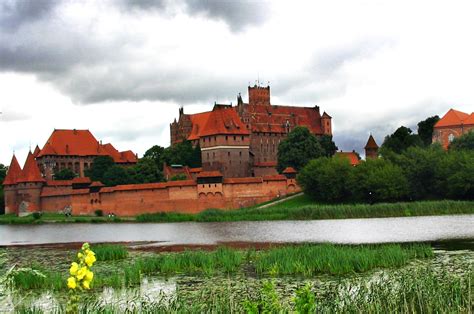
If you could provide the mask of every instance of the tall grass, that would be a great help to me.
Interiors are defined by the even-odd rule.
[[[321,204],[311,201],[308,197],[303,195],[267,208],[246,208],[235,210],[223,210],[211,209],[195,214],[165,213],[144,214],[136,216],[136,221],[141,222],[181,222],[186,221],[207,222],[240,221],[281,220],[308,220],[329,219],[389,217],[424,216],[437,215],[474,214],[474,202],[470,201],[453,201],[449,200],[437,201],[402,202],[398,203],[380,203],[372,205],[368,204]]]
[[[249,250],[245,251],[224,247],[220,247],[214,251],[190,250],[179,253],[158,254],[139,258],[132,261],[125,260],[117,265],[117,271],[105,274],[98,269],[95,271],[94,288],[132,286],[140,284],[143,275],[160,275],[183,274],[212,276],[218,273],[234,273],[244,270],[254,270],[257,274],[267,276],[293,275],[312,276],[316,274],[333,274],[337,275],[355,272],[362,272],[381,267],[396,267],[404,265],[411,259],[429,257],[433,256],[432,248],[425,244],[412,244],[408,245],[390,244],[354,246],[325,244],[321,245],[307,244],[273,248],[262,251]],[[36,267],[39,271],[16,272],[12,275],[14,287],[24,289],[42,289],[59,290],[65,288],[65,278],[62,273],[45,271]],[[99,253],[97,246],[93,249]]]
[[[251,309],[266,310],[270,313],[311,313],[315,310],[319,313],[472,313],[474,306],[473,290],[474,273],[470,271],[461,275],[456,275],[448,272],[438,273],[430,268],[422,268],[417,270],[404,271],[376,280],[372,278],[363,279],[359,278],[335,283],[325,287],[307,285],[299,288],[291,295],[286,297],[279,294],[273,282],[263,281],[260,289],[253,291],[250,295],[232,287],[215,287],[202,289],[193,294],[183,294],[178,290],[173,298],[165,298],[150,300],[139,297],[126,303],[112,304],[103,304],[93,300],[84,302],[80,307],[80,313],[234,313],[251,312]],[[65,309],[61,308],[56,311],[62,314]],[[24,313],[32,313],[24,310]]]
[[[256,270],[259,274],[282,275],[297,275],[312,276],[318,274],[328,274],[339,275],[354,272],[362,272],[381,267],[398,267],[406,264],[410,259],[417,258],[433,257],[433,252],[430,246],[422,244],[403,245],[398,244],[376,245],[348,246],[328,245],[308,245],[275,248],[261,254],[255,263]]]
[[[93,249],[99,262],[101,261],[118,260],[127,258],[128,254],[128,250],[127,249],[124,245],[116,244],[104,244],[100,245],[95,245]]]

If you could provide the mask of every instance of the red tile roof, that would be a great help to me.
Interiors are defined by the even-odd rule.
[[[102,182],[98,181],[94,181],[89,187],[105,187],[105,186]]]
[[[297,171],[292,167],[288,167],[281,173],[286,174],[290,174],[297,173]]]
[[[260,177],[244,177],[242,178],[225,178],[223,182],[226,184],[242,184],[259,183],[263,182],[263,179]]]
[[[322,134],[321,121],[321,116],[318,108],[304,107],[280,106],[248,105],[248,109],[250,116],[250,121],[252,132],[263,132],[286,133],[286,125],[288,120],[291,129],[297,126],[305,126],[314,134]]]
[[[17,180],[19,176],[20,176],[22,171],[20,166],[17,160],[15,155],[13,155],[7,174],[3,182],[3,185],[13,185],[17,183]]]
[[[91,179],[88,177],[77,177],[72,180],[72,183],[77,184],[87,184],[91,183]]]
[[[201,167],[199,168],[189,168],[189,172],[192,173],[198,173],[202,172],[202,168]]]
[[[18,183],[33,182],[46,182],[46,181],[42,176],[39,169],[34,156],[31,151],[30,151],[20,176],[19,176],[17,181]]]
[[[37,157],[61,155],[62,156],[109,156],[113,158],[115,163],[136,163],[137,161],[136,155],[131,150],[120,152],[110,143],[103,145],[99,143],[89,130],[54,130],[44,146],[35,156]]]
[[[370,135],[366,145],[365,147],[366,149],[369,148],[376,148],[380,147],[376,144],[375,140],[372,135]]]
[[[263,181],[278,181],[285,180],[285,181],[287,180],[286,176],[282,175],[266,175],[268,176],[263,176]]]
[[[360,162],[360,161],[356,153],[354,152],[336,152],[335,156],[339,156],[345,158],[347,158],[352,166],[355,166],[359,164]]]
[[[472,114],[465,120],[464,119],[464,124],[467,125],[474,125],[474,113],[470,113]]]
[[[37,144],[33,153],[34,157],[37,157],[40,152],[40,149],[38,145]]]
[[[48,180],[47,182],[47,186],[71,186],[73,181],[71,180]]]
[[[434,127],[436,128],[440,127],[455,126],[463,124],[467,124],[464,121],[469,119],[470,115],[466,113],[452,109],[450,109],[435,125]]]

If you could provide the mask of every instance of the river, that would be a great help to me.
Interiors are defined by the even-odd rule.
[[[293,243],[308,242],[319,243],[326,242],[346,244],[437,241],[465,239],[474,239],[474,215],[454,215],[450,216],[433,216],[390,218],[352,219],[298,221],[225,222],[205,223],[188,222],[180,223],[151,223],[67,224],[19,225],[0,225],[0,246],[52,244],[86,242],[94,243],[107,242],[146,242],[150,245],[210,245],[229,242],[280,243]]]

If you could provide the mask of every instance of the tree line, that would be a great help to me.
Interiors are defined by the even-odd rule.
[[[431,144],[433,127],[439,118],[435,116],[422,121],[418,125],[418,134],[414,134],[410,129],[402,126],[396,130],[393,134],[386,136],[380,150],[381,157],[374,160],[370,159],[363,161],[356,167],[351,166],[348,159],[343,157],[333,158],[317,156],[313,158],[306,157],[310,161],[300,169],[297,179],[306,194],[317,200],[325,202],[389,202],[413,200],[454,199],[474,199],[474,130],[454,139],[448,150],[444,150],[438,143]]]

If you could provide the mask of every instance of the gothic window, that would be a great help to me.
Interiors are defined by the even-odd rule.
[[[234,138],[234,141],[236,141],[236,136],[232,137]]]

